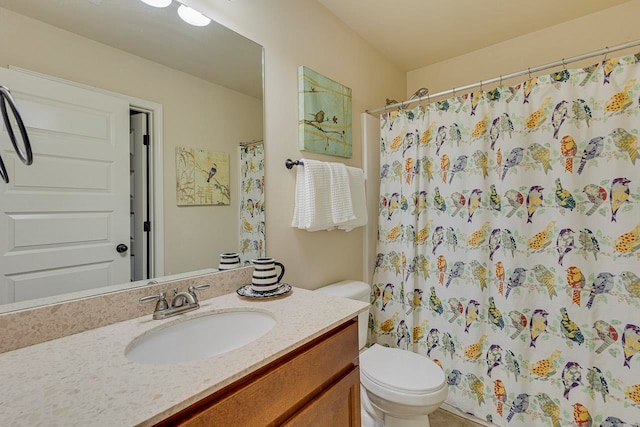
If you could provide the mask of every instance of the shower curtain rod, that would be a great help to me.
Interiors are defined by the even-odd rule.
[[[509,74],[467,85],[451,89],[430,95],[427,95],[410,100],[399,102],[371,110],[365,110],[366,113],[372,114],[380,112],[384,112],[404,107],[417,102],[428,101],[432,98],[437,98],[442,96],[455,94],[457,92],[462,92],[480,86],[491,84],[505,80],[541,71],[560,66],[565,66],[570,63],[602,55],[606,55],[613,52],[640,45],[640,40],[633,41],[611,47],[607,47],[603,49],[561,60]]]
[[[244,142],[239,142],[239,145],[244,147],[258,144],[263,143],[263,139],[255,139],[257,140],[253,140]]]

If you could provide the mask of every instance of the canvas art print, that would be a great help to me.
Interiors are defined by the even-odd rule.
[[[320,74],[304,66],[300,66],[298,70],[299,90],[299,148],[306,151],[348,158],[352,157],[352,122],[351,89]]]
[[[176,147],[176,178],[177,202],[179,206],[202,205],[230,205],[229,165],[229,154],[198,149],[181,147]]]

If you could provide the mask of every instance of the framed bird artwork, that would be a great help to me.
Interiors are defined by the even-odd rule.
[[[192,148],[176,147],[176,198],[178,206],[213,205],[230,205],[230,197],[229,153],[224,153]]]
[[[312,152],[348,158],[352,158],[352,93],[351,89],[316,72],[304,66],[299,66],[298,71],[299,109],[299,149]]]

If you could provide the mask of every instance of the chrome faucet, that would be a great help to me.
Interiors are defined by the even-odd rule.
[[[204,285],[190,286],[187,291],[178,292],[178,289],[174,289],[174,296],[170,304],[167,302],[165,293],[162,292],[157,295],[153,295],[140,298],[140,303],[153,301],[157,301],[153,315],[153,319],[159,320],[174,316],[179,314],[198,309],[199,308],[199,304],[196,291],[209,288],[210,284],[202,284]]]
[[[184,306],[185,304],[189,305],[198,304],[197,298],[194,292],[192,293],[190,288],[189,292],[178,292],[177,287],[174,291],[174,297],[172,301],[171,306],[175,308]]]

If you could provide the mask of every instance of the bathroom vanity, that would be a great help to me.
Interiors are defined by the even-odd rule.
[[[166,420],[159,422],[158,426],[183,426],[196,427],[203,426],[308,426],[313,425],[360,426],[359,380],[357,334],[357,322],[351,320],[328,332],[310,343],[292,351],[265,367],[205,398]]]
[[[320,294],[296,288],[287,296],[266,300],[243,299],[234,293],[201,301],[201,309],[165,320],[152,320],[151,314],[0,354],[0,419],[4,425],[21,426],[48,425],[138,426],[165,425],[204,426],[317,425],[356,426],[360,421],[358,346],[356,315],[369,307],[364,303]],[[195,361],[171,364],[140,364],[127,359],[124,352],[130,344],[153,329],[192,317],[235,310],[254,310],[269,313],[277,320],[273,329],[257,340],[231,351]]]

